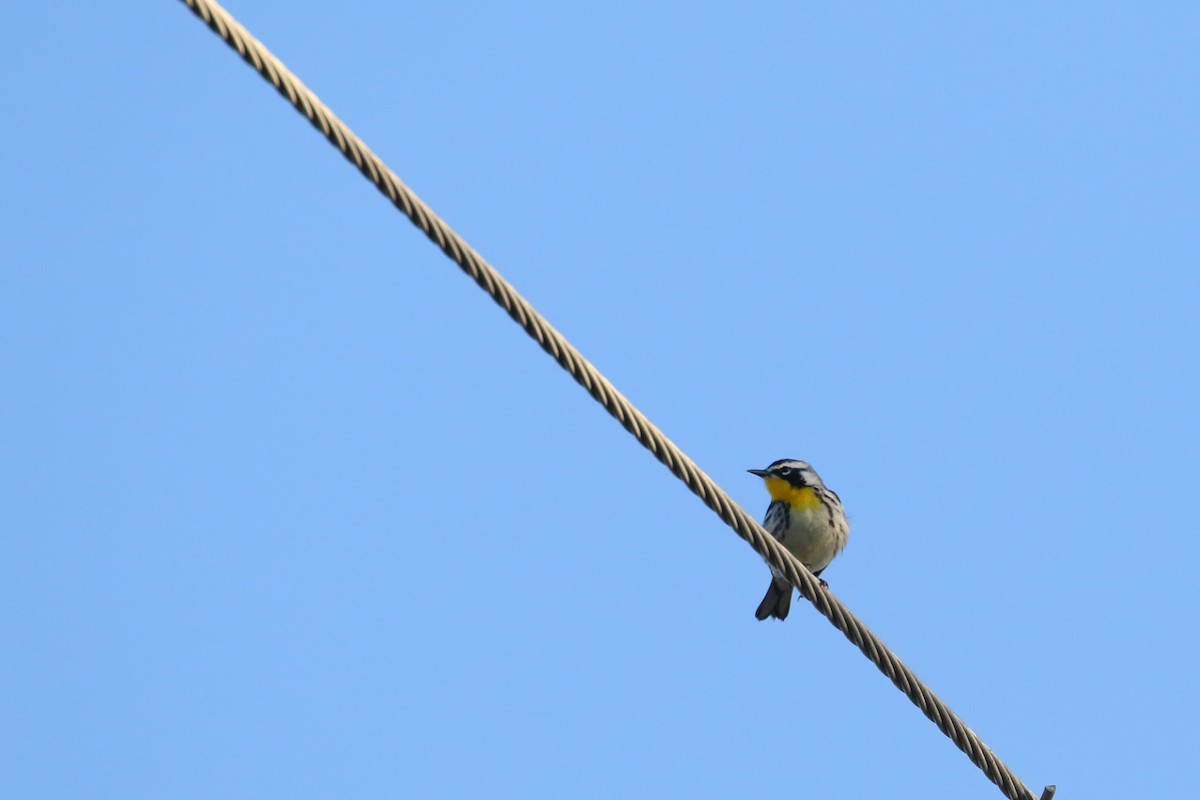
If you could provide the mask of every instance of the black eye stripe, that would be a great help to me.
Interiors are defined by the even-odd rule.
[[[784,481],[798,488],[823,486],[821,479],[808,463],[797,459],[780,459],[767,466],[764,477],[773,477]]]

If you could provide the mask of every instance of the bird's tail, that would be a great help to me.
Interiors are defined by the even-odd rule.
[[[778,578],[773,578],[764,598],[756,610],[755,615],[758,620],[764,620],[771,616],[781,620],[785,620],[790,609],[793,590],[791,584]]]

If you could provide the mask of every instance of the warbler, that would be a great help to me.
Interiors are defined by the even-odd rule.
[[[764,518],[763,526],[816,576],[820,576],[822,572],[846,545],[849,533],[849,525],[839,496],[827,487],[809,463],[800,460],[781,459],[762,470],[750,469],[750,473],[762,478],[772,499]],[[790,609],[793,585],[772,566],[772,581],[755,614],[758,621],[772,617],[785,620]]]

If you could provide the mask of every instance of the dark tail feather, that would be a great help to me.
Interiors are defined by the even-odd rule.
[[[788,583],[773,579],[762,601],[754,614],[758,620],[764,620],[771,616],[781,620],[785,620],[789,612],[792,597],[793,587]]]

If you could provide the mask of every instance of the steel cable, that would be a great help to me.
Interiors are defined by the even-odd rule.
[[[181,0],[297,109],[401,211],[498,303],[518,324],[644,446],[771,565],[779,569],[820,612],[857,647],[1011,800],[1032,800],[1034,795],[976,734],[818,580],[637,409],[506,281],[505,279],[416,196],[330,109],[223,8],[211,0]],[[1055,787],[1049,786],[1042,795],[1042,800],[1051,800]]]

